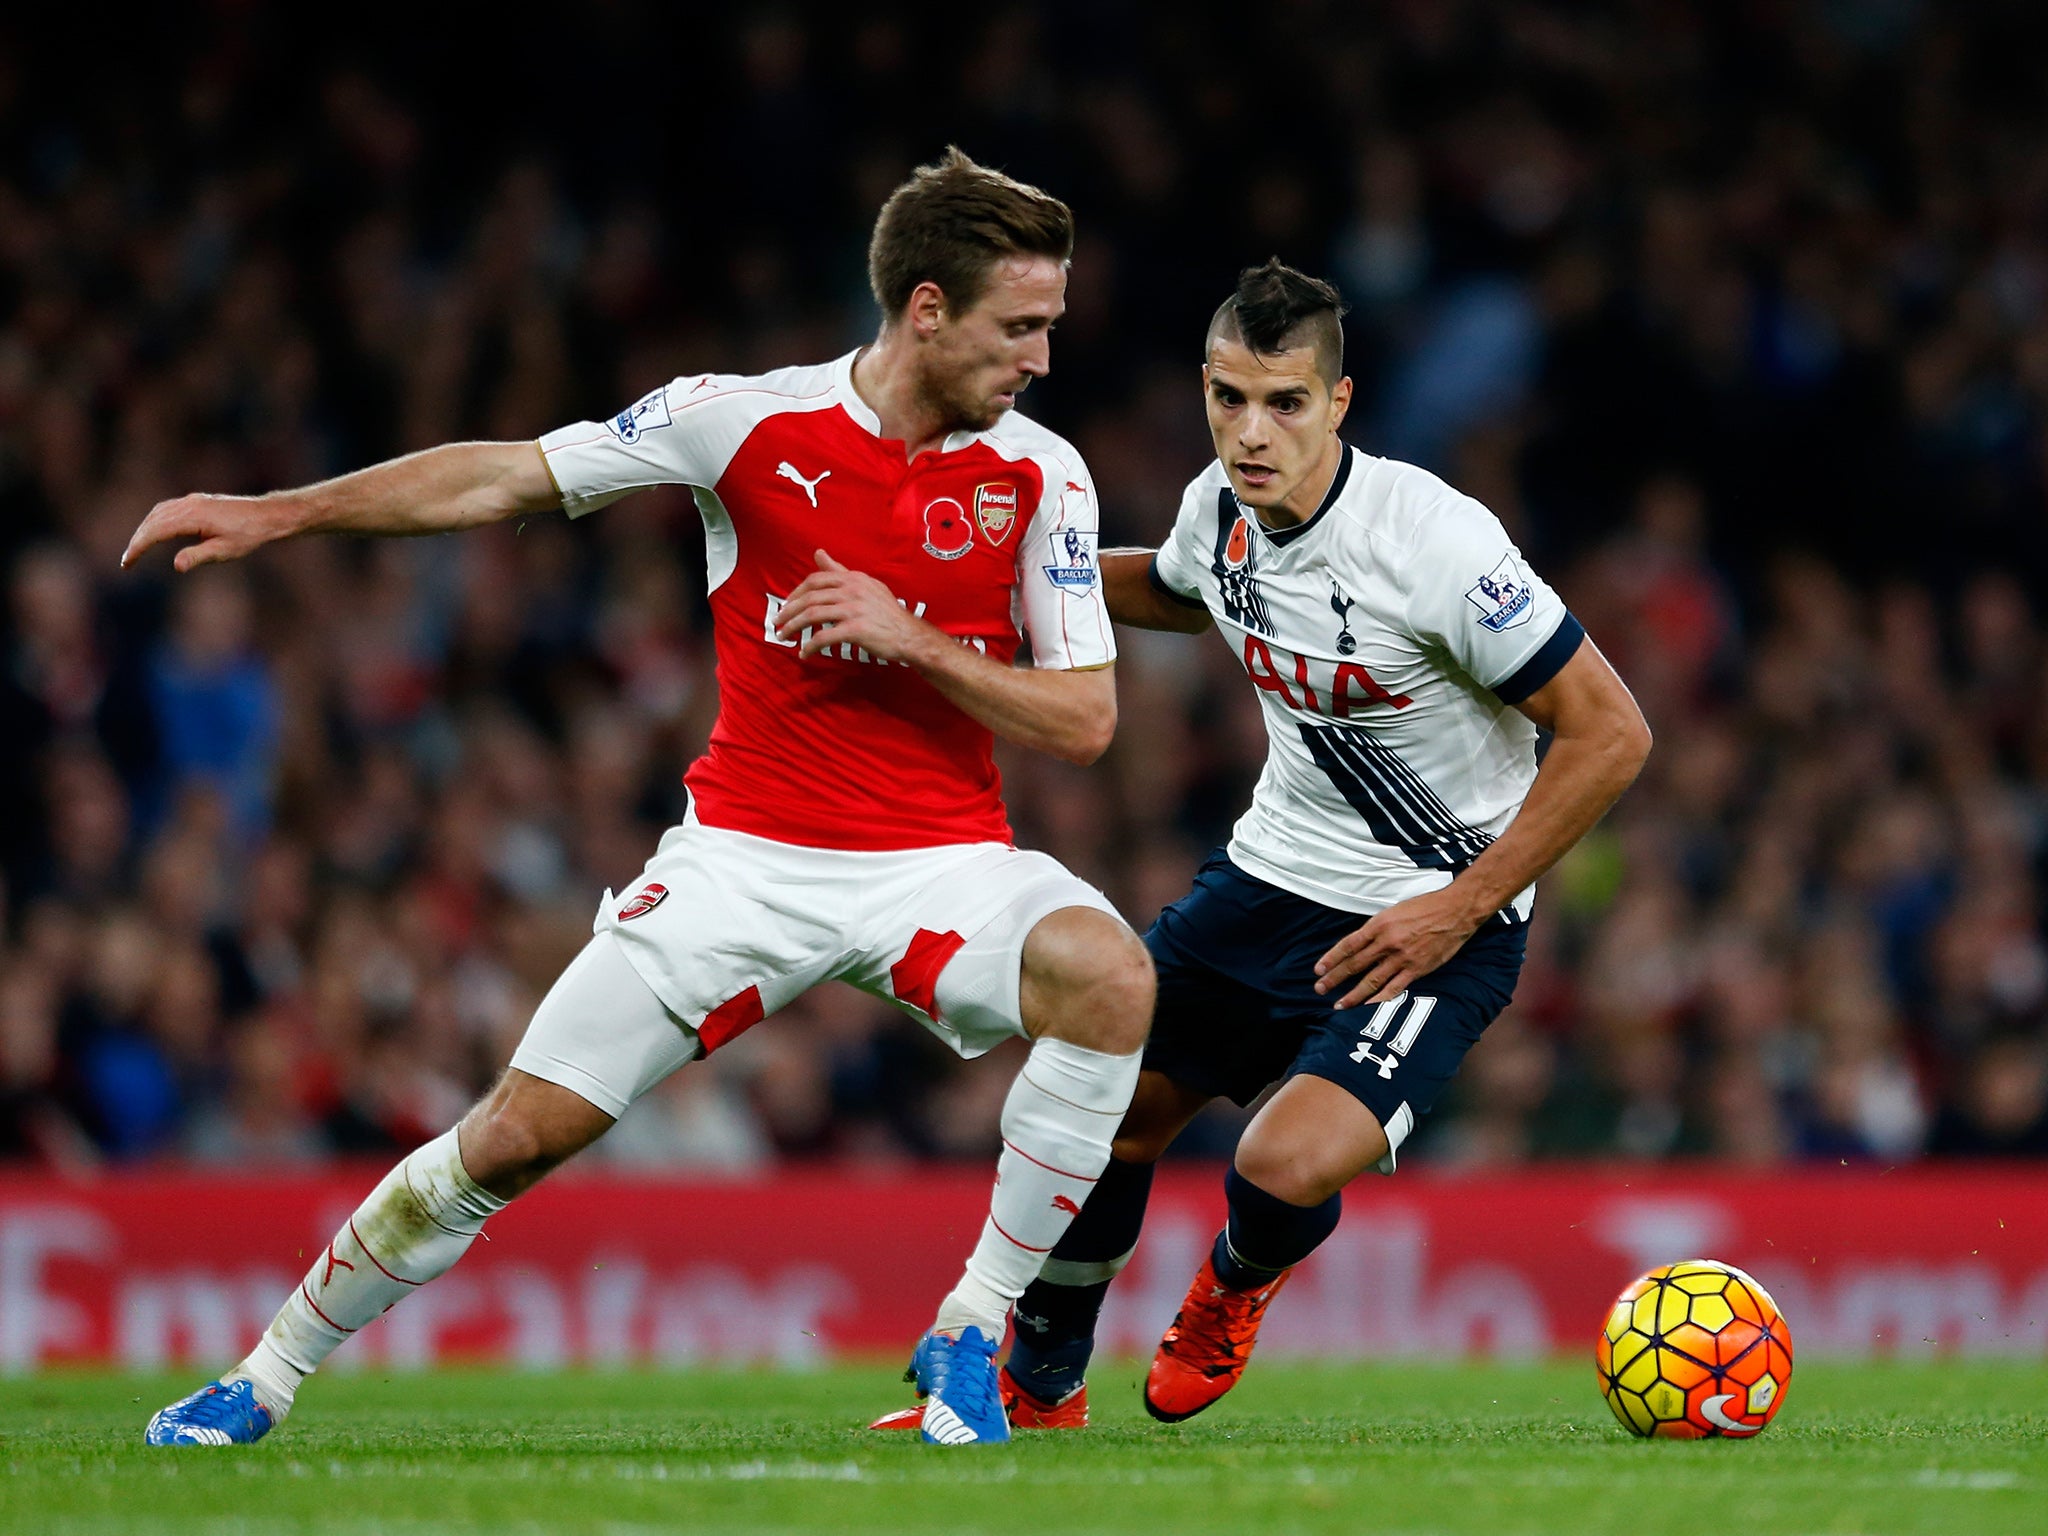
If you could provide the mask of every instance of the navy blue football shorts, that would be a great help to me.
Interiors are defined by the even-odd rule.
[[[1316,995],[1314,965],[1331,946],[1365,922],[1361,915],[1321,905],[1253,877],[1218,850],[1205,862],[1189,894],[1163,911],[1144,938],[1158,973],[1157,1005],[1143,1065],[1188,1088],[1247,1105],[1274,1082],[1304,1073],[1333,1082],[1365,1104],[1386,1132],[1391,1150],[1379,1169],[1392,1173],[1394,1154],[1420,1117],[1429,1111],[1473,1044],[1511,999],[1525,955],[1526,928],[1495,920],[1483,928],[1446,963],[1393,1000],[1336,1011],[1333,1001],[1353,984],[1327,996]]]

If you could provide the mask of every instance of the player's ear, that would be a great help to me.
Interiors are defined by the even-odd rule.
[[[927,280],[917,285],[906,304],[905,315],[913,334],[920,339],[929,339],[936,331],[945,318],[946,306],[945,295],[936,283]]]
[[[1340,378],[1332,388],[1331,395],[1332,400],[1331,427],[1333,432],[1339,430],[1347,414],[1353,391],[1353,384],[1348,375]]]

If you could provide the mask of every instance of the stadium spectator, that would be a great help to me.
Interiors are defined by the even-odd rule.
[[[276,768],[277,703],[267,664],[250,649],[250,601],[240,572],[218,572],[176,588],[166,639],[147,661],[147,683],[159,747],[158,778],[147,797],[154,812],[202,785],[221,800],[233,845],[247,848],[267,829]]]
[[[64,1104],[58,1079],[58,989],[50,976],[24,958],[0,974],[0,1161],[27,1161],[54,1170],[84,1170],[99,1161],[93,1145]]]

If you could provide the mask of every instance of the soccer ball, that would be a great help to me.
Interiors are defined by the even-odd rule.
[[[1759,1433],[1778,1411],[1789,1383],[1793,1357],[1790,1333],[1770,1295],[1745,1271],[1711,1260],[1690,1260],[1653,1269],[1630,1284],[1617,1299],[1594,1346],[1600,1389],[1619,1422],[1636,1436],[1677,1438],[1746,1437]]]

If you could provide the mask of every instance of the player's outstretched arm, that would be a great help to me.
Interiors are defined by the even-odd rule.
[[[125,568],[155,545],[185,541],[174,557],[174,568],[183,573],[204,564],[241,558],[267,543],[304,534],[326,532],[406,536],[456,531],[526,513],[559,508],[562,502],[537,443],[450,443],[309,486],[260,496],[190,495],[157,504],[138,527],[121,559]]]
[[[1500,837],[1445,888],[1390,906],[1332,948],[1317,965],[1317,992],[1330,993],[1357,979],[1336,1005],[1341,1009],[1393,997],[1449,959],[1491,914],[1500,910],[1549,869],[1592,828],[1634,780],[1649,752],[1652,736],[1631,694],[1589,637],[1553,679],[1515,707],[1553,737],[1522,808]]]
[[[821,549],[815,553],[819,568],[793,591],[777,617],[778,637],[798,642],[806,659],[834,647],[851,644],[875,658],[909,665],[965,713],[1007,740],[1084,765],[1097,760],[1114,734],[1117,714],[1113,667],[1063,671],[1016,668],[984,656],[927,621],[911,614],[878,578],[843,566]]]
[[[1166,631],[1200,633],[1211,628],[1212,622],[1206,606],[1180,601],[1162,591],[1152,578],[1154,549],[1118,548],[1103,551],[1099,557],[1105,602],[1113,622],[1127,626]]]

